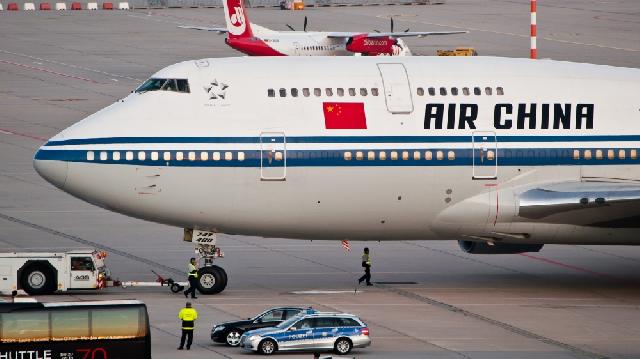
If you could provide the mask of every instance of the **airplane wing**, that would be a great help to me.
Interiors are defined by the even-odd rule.
[[[196,30],[207,31],[216,32],[219,34],[224,34],[228,32],[227,28],[221,28],[205,27],[197,26],[183,25],[181,26],[177,26],[180,28]]]
[[[328,34],[327,38],[348,38],[361,35],[365,35],[370,38],[393,37],[393,38],[408,37],[420,37],[440,35],[446,35],[461,34],[468,33],[468,31],[432,31],[428,32],[373,32],[369,33],[345,32],[332,32]]]

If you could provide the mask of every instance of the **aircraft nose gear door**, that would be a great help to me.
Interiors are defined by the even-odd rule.
[[[394,114],[407,114],[413,112],[413,106],[410,87],[406,70],[403,64],[386,63],[386,64],[377,64],[383,81],[385,101],[388,111]]]
[[[286,138],[284,132],[262,132],[260,136],[260,150],[261,180],[269,180],[282,181],[286,180]]]
[[[497,179],[498,162],[497,149],[497,140],[495,132],[491,131],[474,131],[472,135],[473,149],[472,164],[473,162],[473,179]]]

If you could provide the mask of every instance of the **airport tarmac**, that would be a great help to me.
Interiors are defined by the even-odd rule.
[[[214,322],[248,317],[274,305],[312,306],[321,310],[346,311],[359,315],[371,327],[372,347],[353,351],[356,358],[640,358],[640,248],[605,246],[545,246],[540,253],[490,256],[464,254],[453,242],[350,243],[352,252],[345,252],[339,242],[302,241],[222,235],[219,242],[227,257],[218,263],[229,272],[229,287],[218,296],[200,296],[194,303],[200,314],[195,345],[190,352],[176,352],[180,330],[176,314],[184,303],[184,296],[171,294],[167,288],[128,289],[114,288],[98,293],[88,292],[41,297],[51,301],[96,299],[137,298],[147,303],[152,323],[153,358],[245,358],[249,353],[212,343],[208,335]],[[115,278],[123,280],[155,280],[151,270],[179,279],[194,248],[181,240],[181,229],[136,220],[91,206],[52,187],[34,172],[31,161],[35,151],[44,141],[75,122],[122,97],[160,68],[187,59],[238,55],[224,44],[223,35],[180,29],[176,25],[222,26],[222,9],[157,9],[132,11],[0,12],[0,252],[95,247],[110,251],[107,262]],[[473,45],[481,55],[527,57],[529,52],[529,1],[449,0],[446,5],[315,8],[294,12],[257,8],[248,10],[251,21],[278,30],[286,30],[285,23],[301,28],[304,15],[309,16],[309,30],[388,30],[388,16],[394,14],[396,29],[427,30],[469,29],[470,34],[406,40],[415,54],[434,54],[436,49]],[[640,3],[633,1],[568,1],[538,4],[539,57],[640,68]],[[360,253],[365,245],[372,248],[374,287],[355,287],[360,271]],[[285,354],[286,358],[310,358],[311,354]]]

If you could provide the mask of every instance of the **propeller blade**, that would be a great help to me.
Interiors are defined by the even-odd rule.
[[[392,34],[394,31],[394,21],[392,17],[390,17],[390,28]]]
[[[288,24],[285,24],[287,27],[293,31],[296,31],[293,27]]]
[[[305,16],[304,19],[304,23],[303,30],[306,32],[308,21],[307,16]]]

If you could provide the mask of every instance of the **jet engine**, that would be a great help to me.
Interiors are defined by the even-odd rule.
[[[356,53],[360,53],[367,56],[386,55],[393,55],[393,46],[398,44],[397,40],[390,37],[377,37],[373,38],[366,35],[362,35],[349,38],[346,44],[346,50]]]
[[[474,241],[467,241],[459,240],[458,243],[460,247],[464,252],[474,254],[513,254],[529,252],[539,252],[543,246],[543,244],[530,244],[504,243],[498,242],[490,244],[488,242]]]

